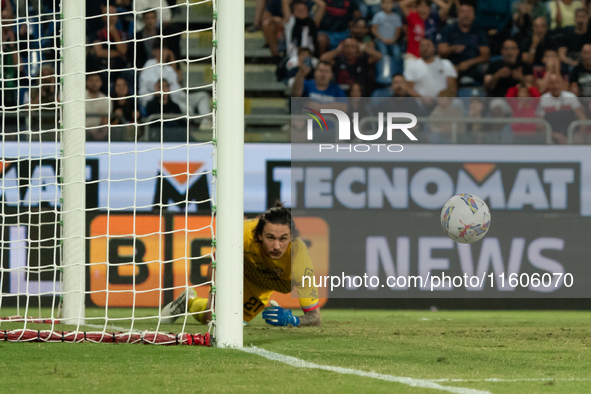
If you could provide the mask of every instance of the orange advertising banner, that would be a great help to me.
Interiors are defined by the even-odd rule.
[[[137,307],[157,307],[165,304],[178,296],[187,285],[195,289],[199,297],[208,297],[210,287],[207,277],[207,269],[213,255],[211,241],[215,226],[215,219],[211,216],[182,214],[165,216],[146,214],[133,215],[129,214],[99,214],[91,220],[89,228],[90,284],[90,299],[96,306]],[[329,269],[329,227],[323,219],[312,217],[295,218],[296,225],[308,247],[309,254],[314,264],[315,273],[317,277],[328,275]],[[292,294],[274,293],[271,298],[285,308],[299,308],[299,300]],[[326,289],[322,287],[319,291],[321,307],[326,303]],[[129,234],[136,234],[135,238]]]

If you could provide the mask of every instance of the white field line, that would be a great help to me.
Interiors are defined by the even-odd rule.
[[[347,368],[324,365],[309,362],[293,357],[269,351],[255,347],[245,347],[237,349],[248,353],[258,355],[273,361],[278,361],[297,368],[319,369],[342,374],[354,375],[404,384],[413,387],[417,387],[445,391],[458,394],[490,394],[490,392],[486,391],[457,387],[442,386],[431,380],[417,379],[406,377],[402,377],[358,370]]]
[[[524,378],[508,379],[498,378],[476,379],[429,379],[429,381],[436,382],[511,382],[546,381],[591,381],[591,378],[555,378],[549,377],[547,378]]]

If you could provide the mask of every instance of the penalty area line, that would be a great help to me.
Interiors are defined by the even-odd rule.
[[[343,374],[354,375],[403,384],[413,387],[425,388],[449,392],[459,394],[490,394],[490,392],[479,390],[459,387],[443,386],[431,380],[419,379],[382,374],[346,368],[327,365],[323,365],[305,361],[294,357],[272,352],[256,347],[245,347],[237,349],[244,352],[257,355],[273,361],[278,361],[291,366],[298,368],[316,369]]]

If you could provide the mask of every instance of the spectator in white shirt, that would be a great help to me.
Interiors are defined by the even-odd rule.
[[[145,107],[153,97],[155,83],[164,78],[169,82],[171,91],[173,96],[173,100],[177,102],[183,100],[183,93],[179,81],[178,74],[171,64],[173,61],[172,52],[165,46],[163,40],[155,39],[152,49],[152,58],[146,61],[140,74],[139,79],[139,90],[138,92],[140,96],[139,100],[141,105]]]
[[[578,119],[583,121],[585,118],[584,110],[577,96],[573,93],[562,89],[562,79],[560,75],[556,74],[551,74],[548,79],[549,91],[541,96],[540,102],[535,115],[542,117],[549,122],[552,127],[552,137],[554,142],[558,144],[565,144],[567,141],[567,131],[570,123]]]
[[[172,18],[172,13],[168,3],[166,0],[134,0],[133,3],[134,12],[139,14],[140,13],[147,10],[156,10],[157,14],[157,25],[161,28],[165,25],[171,24]],[[136,18],[135,30],[139,32],[144,29],[144,24],[142,18]]]
[[[168,81],[170,89],[172,101],[176,103],[180,108],[183,114],[188,114],[191,116],[196,115],[195,108],[200,116],[200,129],[206,129],[211,128],[211,118],[205,115],[211,114],[210,96],[207,92],[203,91],[194,92],[190,93],[188,98],[189,106],[187,109],[187,95],[186,88],[181,87],[179,82],[177,73],[171,65],[169,59],[173,58],[172,52],[160,40],[156,40],[152,50],[153,58],[146,62],[140,74],[139,81],[139,102],[144,109],[154,97],[154,87],[159,80],[164,79]]]
[[[109,114],[111,111],[111,104],[108,97],[100,91],[102,84],[101,77],[97,74],[89,74],[86,78],[86,99],[85,103],[86,111],[86,125],[87,141],[103,141],[107,139],[108,127],[107,128]]]
[[[435,101],[430,99],[436,97],[444,90],[449,91],[453,96],[457,90],[457,80],[458,74],[451,61],[439,57],[435,55],[435,46],[433,42],[427,38],[423,38],[420,43],[419,50],[420,58],[409,62],[404,72],[404,76],[408,84],[408,91],[411,96],[423,98],[424,103],[430,105]]]

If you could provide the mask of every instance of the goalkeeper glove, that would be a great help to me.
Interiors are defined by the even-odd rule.
[[[278,306],[274,306],[270,307],[267,307],[263,312],[262,316],[268,324],[276,326],[292,326],[296,327],[300,325],[300,320],[297,316],[293,316],[292,312],[290,310],[286,310]]]

